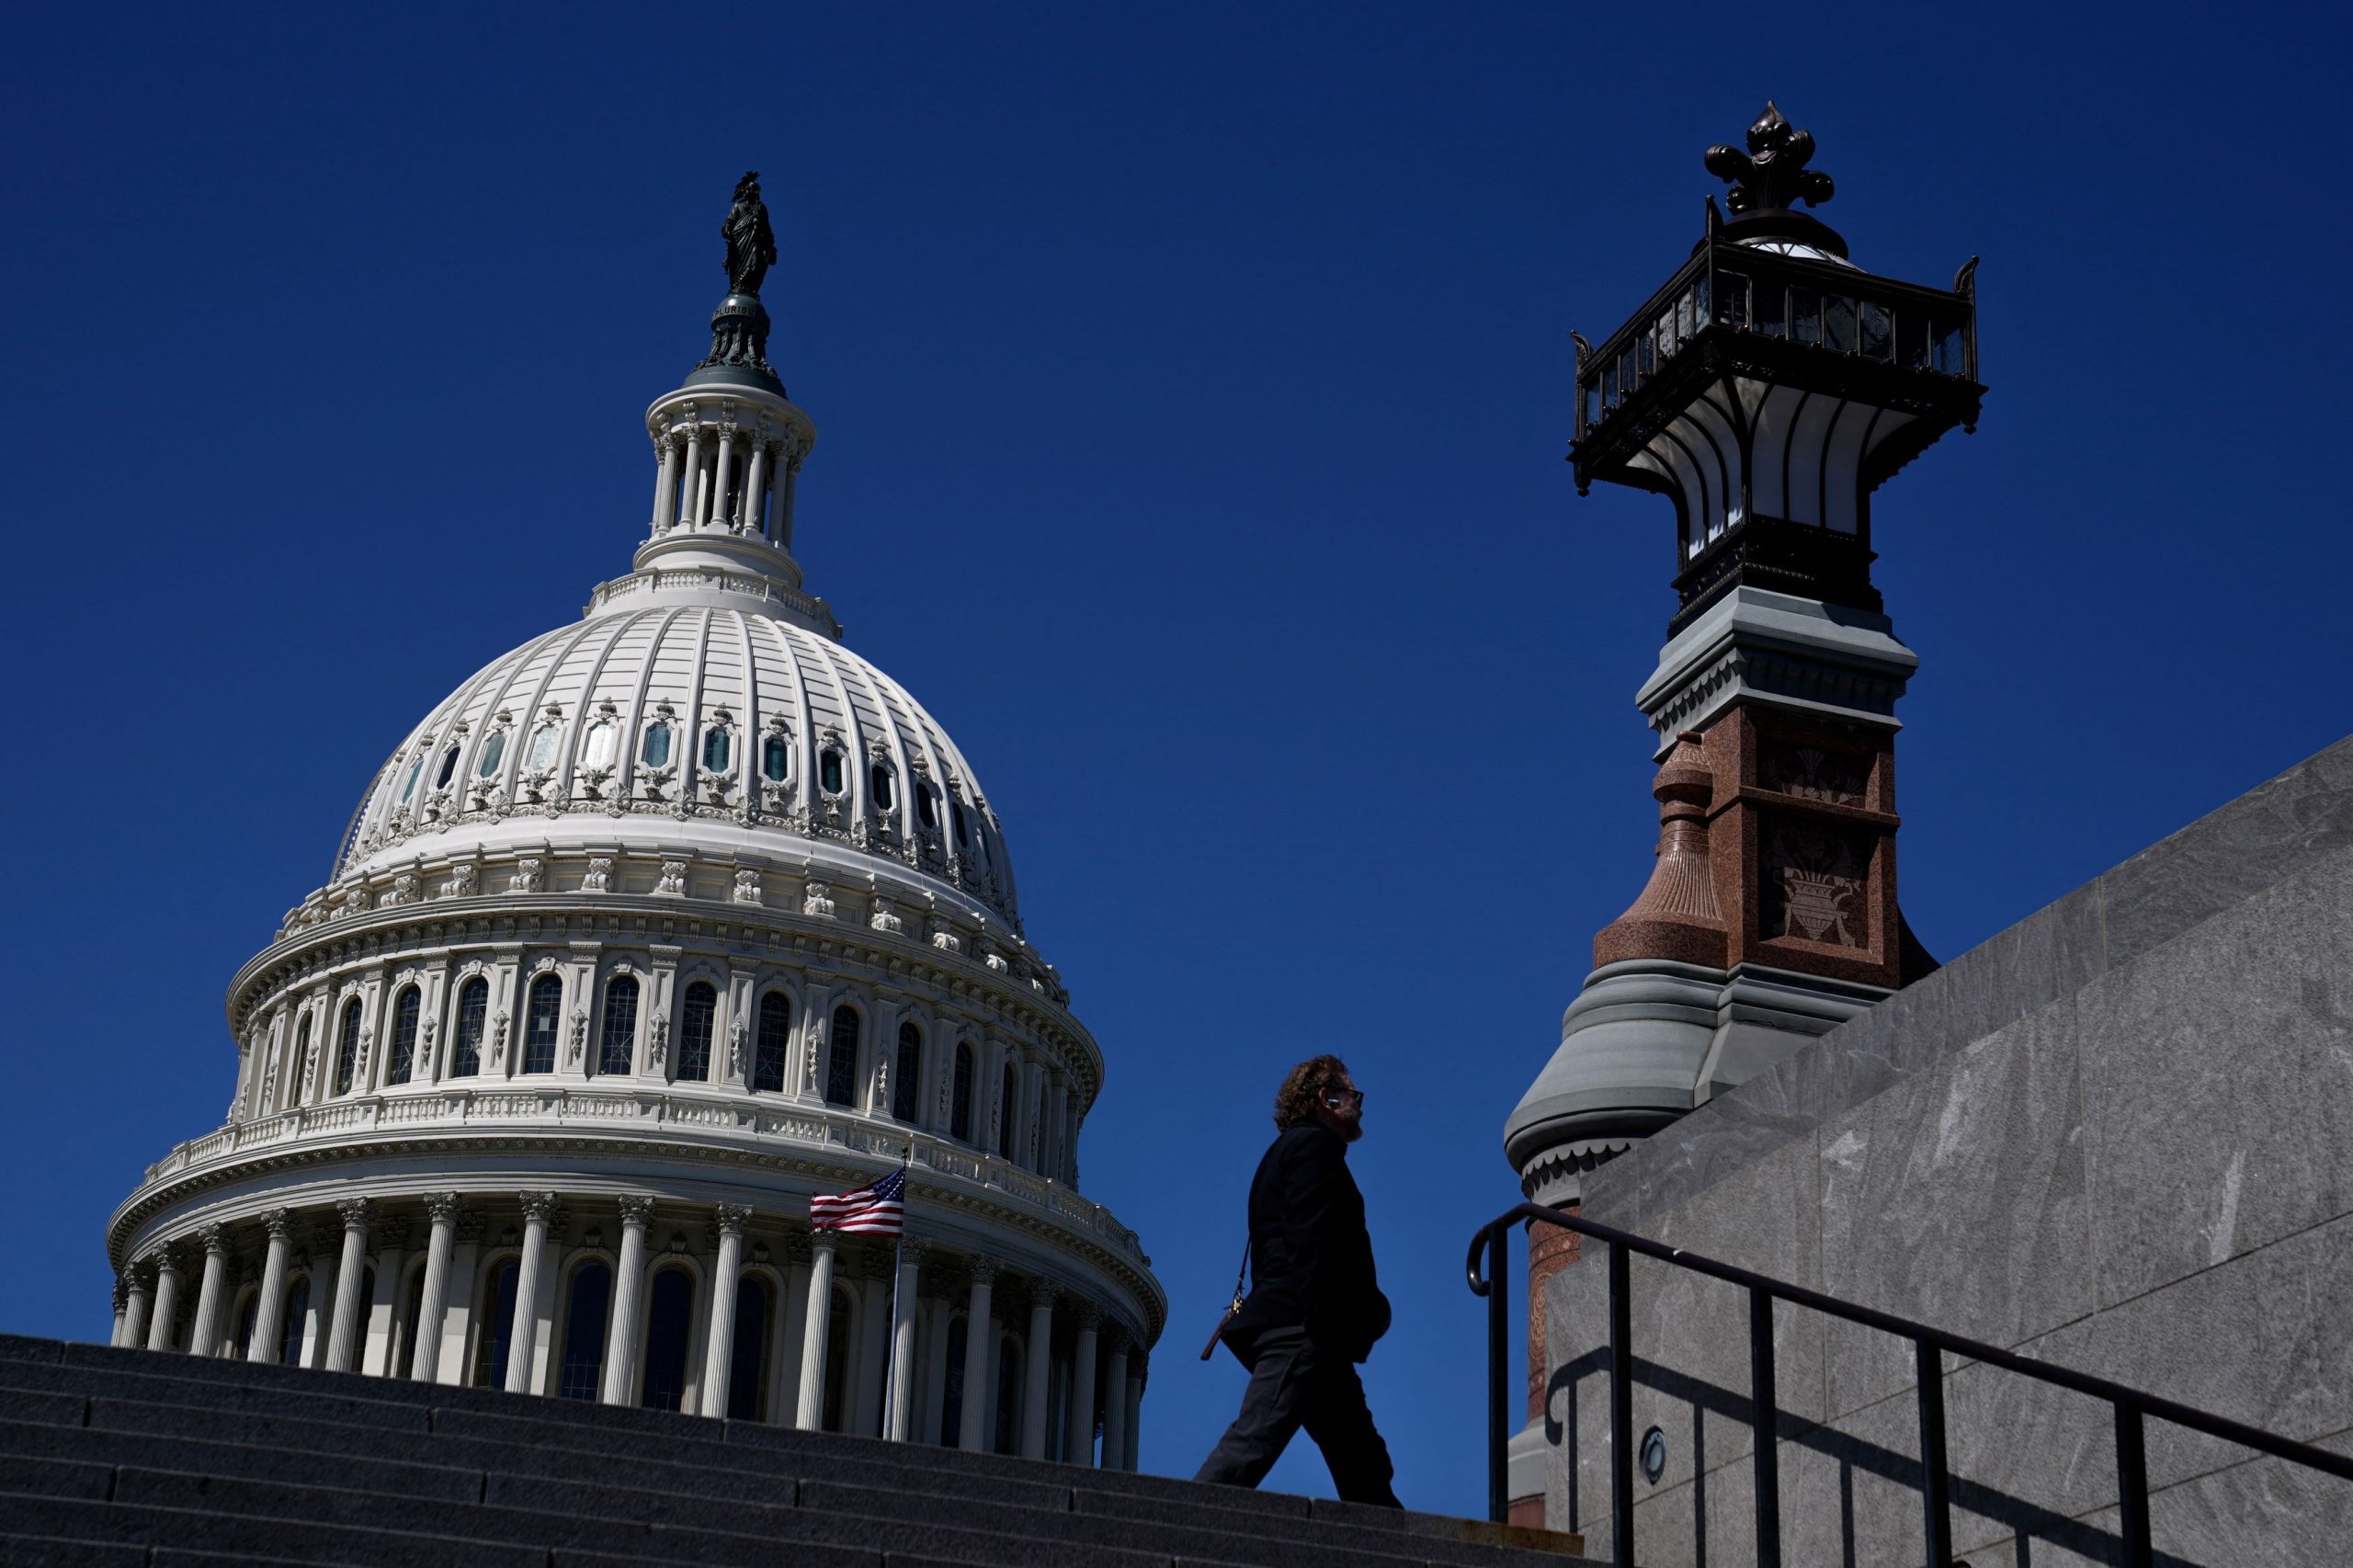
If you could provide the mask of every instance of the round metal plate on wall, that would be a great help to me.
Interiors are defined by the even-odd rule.
[[[1648,1483],[1655,1484],[1662,1479],[1666,1464],[1667,1453],[1665,1437],[1662,1430],[1654,1426],[1645,1432],[1639,1449],[1639,1460],[1642,1472]]]

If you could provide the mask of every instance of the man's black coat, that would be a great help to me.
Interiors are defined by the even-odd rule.
[[[1267,1152],[1253,1179],[1248,1204],[1252,1290],[1225,1335],[1245,1364],[1259,1335],[1271,1329],[1303,1325],[1314,1340],[1361,1362],[1390,1324],[1391,1306],[1378,1287],[1361,1196],[1346,1165],[1346,1141],[1324,1125],[1313,1122],[1283,1130]]]

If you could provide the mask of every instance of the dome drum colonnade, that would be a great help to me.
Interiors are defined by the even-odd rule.
[[[343,1198],[318,1208],[280,1207],[218,1221],[152,1247],[130,1265],[117,1289],[113,1344],[648,1407],[1133,1469],[1148,1359],[1142,1336],[1117,1314],[1044,1275],[970,1250],[972,1237],[934,1244],[911,1233],[894,1272],[892,1244],[841,1236],[741,1203],[705,1204],[665,1196],[487,1189]]]
[[[729,218],[731,293],[715,316],[712,355],[646,415],[658,477],[651,527],[628,576],[598,585],[583,619],[488,664],[414,730],[368,787],[328,885],[311,894],[231,985],[228,1017],[241,1059],[228,1124],[159,1161],[109,1224],[121,1340],[942,1440],[1084,1452],[1093,1428],[1063,1414],[1101,1398],[1108,1464],[1131,1463],[1145,1349],[1165,1321],[1165,1301],[1133,1233],[1076,1192],[1078,1130],[1102,1083],[1102,1056],[1021,928],[1002,831],[954,744],[901,687],[850,651],[789,551],[799,469],[815,433],[765,361],[767,318],[738,267],[738,218],[767,219],[748,178]],[[908,1159],[912,1269],[835,1250],[806,1227],[807,1196],[854,1187]],[[998,1267],[1026,1280],[1029,1324],[975,1335],[1006,1301]],[[595,1267],[603,1317],[574,1322],[583,1269]]]

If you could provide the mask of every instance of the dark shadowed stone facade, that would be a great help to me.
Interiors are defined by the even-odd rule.
[[[2215,812],[1729,1091],[1585,1178],[1584,1212],[1675,1244],[2339,1450],[2353,1443],[2353,743],[2347,739]],[[1787,1307],[1777,1314],[1785,1561],[1879,1564],[1916,1562],[1920,1528],[1918,1430],[1908,1345]],[[1745,1300],[1735,1289],[1637,1259],[1633,1267],[1634,1430],[1663,1429],[1669,1461],[1656,1484],[1636,1479],[1637,1545],[1644,1567],[1754,1562]],[[1956,1554],[1977,1567],[2107,1562],[2118,1540],[2111,1415],[2099,1403],[1975,1364],[1948,1368]],[[2147,1456],[2160,1562],[2342,1562],[2353,1532],[2353,1487],[2153,1422]],[[1566,1268],[1547,1287],[1549,1522],[1606,1540],[1609,1520],[1606,1270]]]

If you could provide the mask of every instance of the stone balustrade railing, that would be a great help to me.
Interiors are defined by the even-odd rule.
[[[1061,1219],[1141,1264],[1148,1264],[1135,1232],[1119,1223],[1108,1210],[1070,1188],[995,1156],[915,1130],[892,1128],[834,1108],[801,1103],[733,1104],[642,1091],[615,1093],[569,1085],[529,1089],[439,1090],[420,1094],[371,1096],[301,1108],[228,1126],[178,1145],[146,1170],[146,1185],[176,1176],[216,1159],[357,1130],[416,1127],[614,1124],[711,1132],[802,1145],[817,1144],[891,1161],[907,1156],[911,1143],[915,1166],[995,1190]]]

